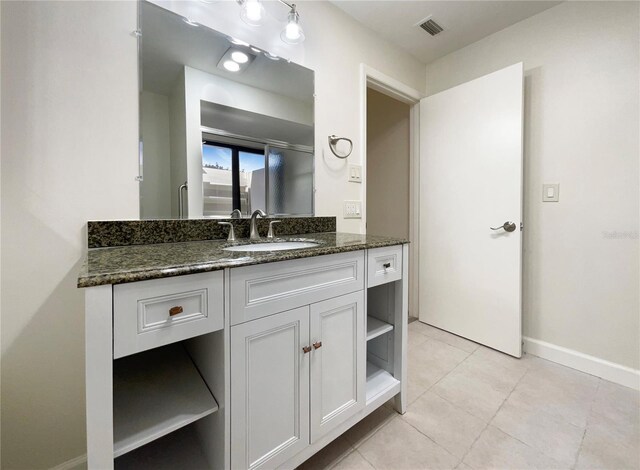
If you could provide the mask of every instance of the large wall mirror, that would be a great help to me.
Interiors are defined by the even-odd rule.
[[[140,131],[142,144],[140,202],[141,219],[228,217],[236,208],[246,217],[258,208],[273,216],[314,215],[314,72],[184,18],[152,3],[140,1]]]

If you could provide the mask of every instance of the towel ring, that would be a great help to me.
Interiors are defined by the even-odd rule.
[[[328,136],[329,147],[333,154],[337,157],[341,159],[346,159],[352,152],[353,148],[353,144],[352,140],[344,137],[338,137],[334,135]],[[346,140],[349,144],[349,149],[346,155],[341,155],[336,152],[335,145],[341,140]]]

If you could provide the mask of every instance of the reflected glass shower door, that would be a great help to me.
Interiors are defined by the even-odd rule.
[[[279,216],[284,215],[313,215],[313,189],[314,167],[314,153],[286,148],[280,148],[270,145],[267,150],[268,170],[267,212],[271,215]]]

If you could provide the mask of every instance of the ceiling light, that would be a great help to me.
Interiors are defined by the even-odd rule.
[[[227,72],[242,73],[248,68],[257,56],[247,50],[241,49],[235,46],[230,46],[220,58],[217,65],[218,68]]]
[[[241,10],[240,15],[242,20],[247,24],[253,26],[260,26],[264,18],[265,14],[264,6],[260,0],[237,0],[241,6]]]
[[[231,55],[232,60],[239,64],[243,64],[247,62],[249,59],[248,55],[243,52],[239,51],[233,51]]]
[[[223,67],[227,70],[231,72],[238,72],[240,69],[240,65],[236,62],[232,60],[227,60],[223,63]]]
[[[296,9],[296,5],[292,3],[291,8],[288,17],[288,21],[280,36],[283,41],[288,44],[298,44],[304,41],[305,37],[302,28],[299,23],[299,15]]]

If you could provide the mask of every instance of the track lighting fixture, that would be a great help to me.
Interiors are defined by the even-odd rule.
[[[283,0],[277,0],[290,9],[287,18],[287,23],[280,36],[285,43],[294,45],[303,42],[305,38],[304,33],[300,24],[300,17],[295,4],[291,4]],[[240,15],[242,20],[247,24],[253,26],[259,26],[263,23],[265,16],[265,9],[262,0],[236,0],[241,8]]]
[[[291,9],[288,15],[288,20],[287,24],[281,33],[281,38],[285,43],[290,44],[298,44],[304,41],[304,34],[301,26],[299,22],[299,15],[296,9],[295,3],[290,5],[285,3],[288,7],[289,5]]]

